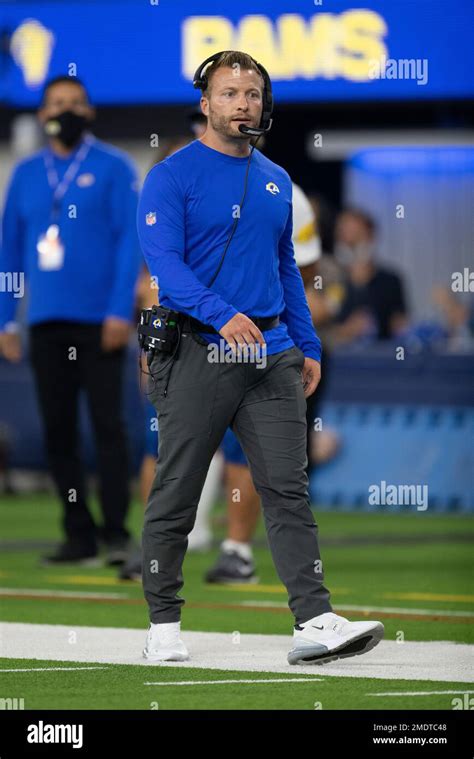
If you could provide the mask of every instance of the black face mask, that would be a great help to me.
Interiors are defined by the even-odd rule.
[[[79,115],[71,111],[66,110],[56,116],[51,118],[46,122],[44,127],[46,135],[50,138],[54,138],[58,139],[67,147],[72,147],[79,142],[87,126],[91,121],[84,116]]]

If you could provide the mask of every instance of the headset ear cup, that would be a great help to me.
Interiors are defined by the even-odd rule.
[[[197,89],[205,89],[207,86],[207,78],[203,72],[206,67],[207,66],[215,61],[224,53],[229,51],[221,51],[210,56],[202,62],[196,71],[193,78],[193,86]]]
[[[267,130],[270,129],[272,122],[271,118],[273,110],[273,97],[271,80],[267,71],[262,64],[256,61],[255,62],[264,80],[264,86],[263,103],[262,116],[260,124],[260,128]]]
[[[273,110],[273,99],[267,97],[264,101],[264,104],[262,112],[262,116],[261,120],[260,127],[267,130],[271,127],[272,118],[271,118]]]

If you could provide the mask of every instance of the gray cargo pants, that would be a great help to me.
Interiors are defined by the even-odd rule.
[[[207,346],[200,345],[189,333],[183,333],[178,358],[166,367],[170,355],[155,356],[150,368],[155,378],[148,380],[149,396],[158,414],[159,444],[157,469],[146,508],[142,540],[144,593],[149,606],[151,623],[178,622],[184,599],[177,596],[183,585],[182,566],[188,542],[187,537],[194,525],[198,504],[211,460],[229,426],[233,429],[246,455],[256,489],[261,499],[266,530],[272,556],[278,575],[288,591],[289,606],[298,624],[332,609],[329,592],[323,583],[324,576],[318,544],[318,528],[309,505],[306,444],[306,405],[301,375],[304,358],[302,351],[296,347],[266,357],[266,368],[259,367],[258,362],[211,363]]]

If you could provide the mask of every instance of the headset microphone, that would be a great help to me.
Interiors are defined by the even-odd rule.
[[[271,128],[273,120],[269,118],[269,123],[265,128],[255,127],[250,127],[244,124],[240,124],[238,128],[240,132],[246,135],[253,136],[260,136],[269,131]]]

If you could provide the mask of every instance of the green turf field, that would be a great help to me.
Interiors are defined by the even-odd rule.
[[[322,669],[315,668],[314,683],[308,682],[309,677],[292,672],[288,675],[234,671],[225,671],[179,668],[179,679],[172,668],[154,668],[138,666],[104,665],[104,669],[71,671],[72,667],[93,666],[66,662],[36,660],[31,666],[46,671],[1,674],[3,692],[25,694],[25,708],[32,709],[235,709],[360,709],[400,709],[403,701],[403,709],[452,709],[453,694],[427,696],[423,699],[413,696],[384,698],[372,694],[383,692],[435,691],[440,688],[430,681],[398,680],[389,682],[363,678],[322,677]],[[15,668],[26,667],[25,660],[2,660],[2,667]],[[443,683],[443,689],[461,691],[468,688],[456,683]],[[49,667],[68,667],[65,671],[47,671]],[[217,680],[242,682],[216,684]],[[150,681],[163,683],[163,685],[144,685]],[[173,686],[168,684],[184,681],[188,684]],[[275,680],[274,684],[268,681],[258,685],[259,680]],[[27,678],[28,684],[24,685],[21,678]],[[203,681],[211,681],[207,686]]]
[[[334,609],[350,619],[382,619],[388,640],[425,641],[450,641],[473,644],[474,596],[472,585],[472,546],[474,519],[465,515],[334,513],[315,511],[325,569],[325,583],[331,590]],[[372,693],[446,691],[468,692],[473,686],[466,683],[326,676],[324,667],[314,667],[314,684],[292,667],[288,675],[260,672],[105,664],[99,669],[74,672],[50,668],[87,666],[68,662],[2,658],[0,669],[44,669],[40,672],[2,673],[0,697],[22,695],[27,708],[208,709],[315,709],[452,709],[453,694],[393,697],[367,695]],[[59,538],[59,508],[52,497],[43,495],[23,497],[3,497],[0,512],[1,558],[0,562],[1,621],[14,622],[143,629],[143,639],[149,622],[140,584],[117,581],[115,570],[108,568],[40,568],[37,562],[47,543]],[[217,547],[205,554],[187,554],[184,567],[185,586],[181,594],[186,600],[182,621],[183,630],[227,633],[231,632],[287,635],[290,646],[293,619],[286,605],[286,593],[275,573],[260,525],[255,548],[259,585],[223,587],[204,584],[203,574],[217,555]],[[138,538],[141,527],[141,507],[135,502],[129,524]],[[224,509],[221,503],[213,515],[216,538],[224,532]],[[195,681],[205,684],[145,686],[148,680],[173,683]],[[259,679],[281,680],[299,678],[302,683],[254,683]],[[253,680],[249,683],[214,684],[216,680]],[[370,611],[356,610],[349,607],[368,607]]]

